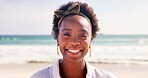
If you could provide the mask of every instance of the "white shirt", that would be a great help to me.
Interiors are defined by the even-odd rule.
[[[61,60],[59,59],[57,62],[50,67],[47,67],[35,73],[30,77],[32,78],[61,78],[59,72],[59,64]],[[103,70],[99,70],[96,68],[92,66],[86,61],[86,65],[87,71],[86,78],[116,78],[114,75],[107,71]]]

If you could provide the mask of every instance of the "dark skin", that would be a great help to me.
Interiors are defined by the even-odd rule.
[[[84,17],[77,15],[72,15],[74,16],[69,16],[63,19],[63,21],[62,21],[59,29],[59,33],[57,41],[60,48],[60,50],[63,56],[63,59],[61,63],[60,64],[60,74],[62,78],[86,78],[87,69],[86,68],[86,64],[84,58],[84,57],[87,53],[92,41],[92,32],[90,23]]]
[[[60,64],[60,74],[62,78],[86,78],[87,69],[86,68],[85,63],[80,65],[80,63],[75,64],[77,63],[72,63],[68,62],[70,63],[64,63],[64,62]],[[67,66],[67,64],[68,64],[68,65]]]

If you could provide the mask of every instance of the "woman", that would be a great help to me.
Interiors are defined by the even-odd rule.
[[[65,5],[61,6],[57,11],[55,11],[53,23],[53,27],[52,32],[54,37],[57,41],[57,46],[58,44],[61,54],[63,55],[63,59],[59,59],[53,66],[45,68],[33,74],[31,78],[115,78],[112,74],[106,71],[102,70],[98,70],[98,69],[91,66],[88,62],[84,60],[84,56],[86,55],[88,51],[91,51],[91,44],[93,40],[96,36],[96,32],[99,30],[98,26],[98,22],[95,14],[94,13],[92,8],[87,5],[87,3],[75,2],[70,2]]]

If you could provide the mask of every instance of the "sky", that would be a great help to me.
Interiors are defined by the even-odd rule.
[[[77,1],[75,0],[0,0],[0,35],[49,35],[51,34],[53,15],[54,11],[62,5],[70,1]],[[97,33],[106,34],[148,34],[148,0],[79,0],[79,1],[88,3],[89,6],[91,6],[96,14],[99,21],[99,26],[101,30]]]

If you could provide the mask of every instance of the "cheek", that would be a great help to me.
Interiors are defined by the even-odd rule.
[[[61,53],[63,52],[64,44],[60,37],[58,37],[58,43],[59,49]]]
[[[58,43],[60,47],[64,47],[65,43],[66,45],[66,40],[65,40],[59,35],[58,39]]]
[[[87,42],[90,43],[92,42],[92,38],[91,33],[87,39]]]
[[[88,49],[91,45],[91,37],[90,39],[88,38],[87,40],[83,41],[84,44]]]
[[[91,45],[91,41],[89,39],[87,42],[87,46],[90,47]]]

